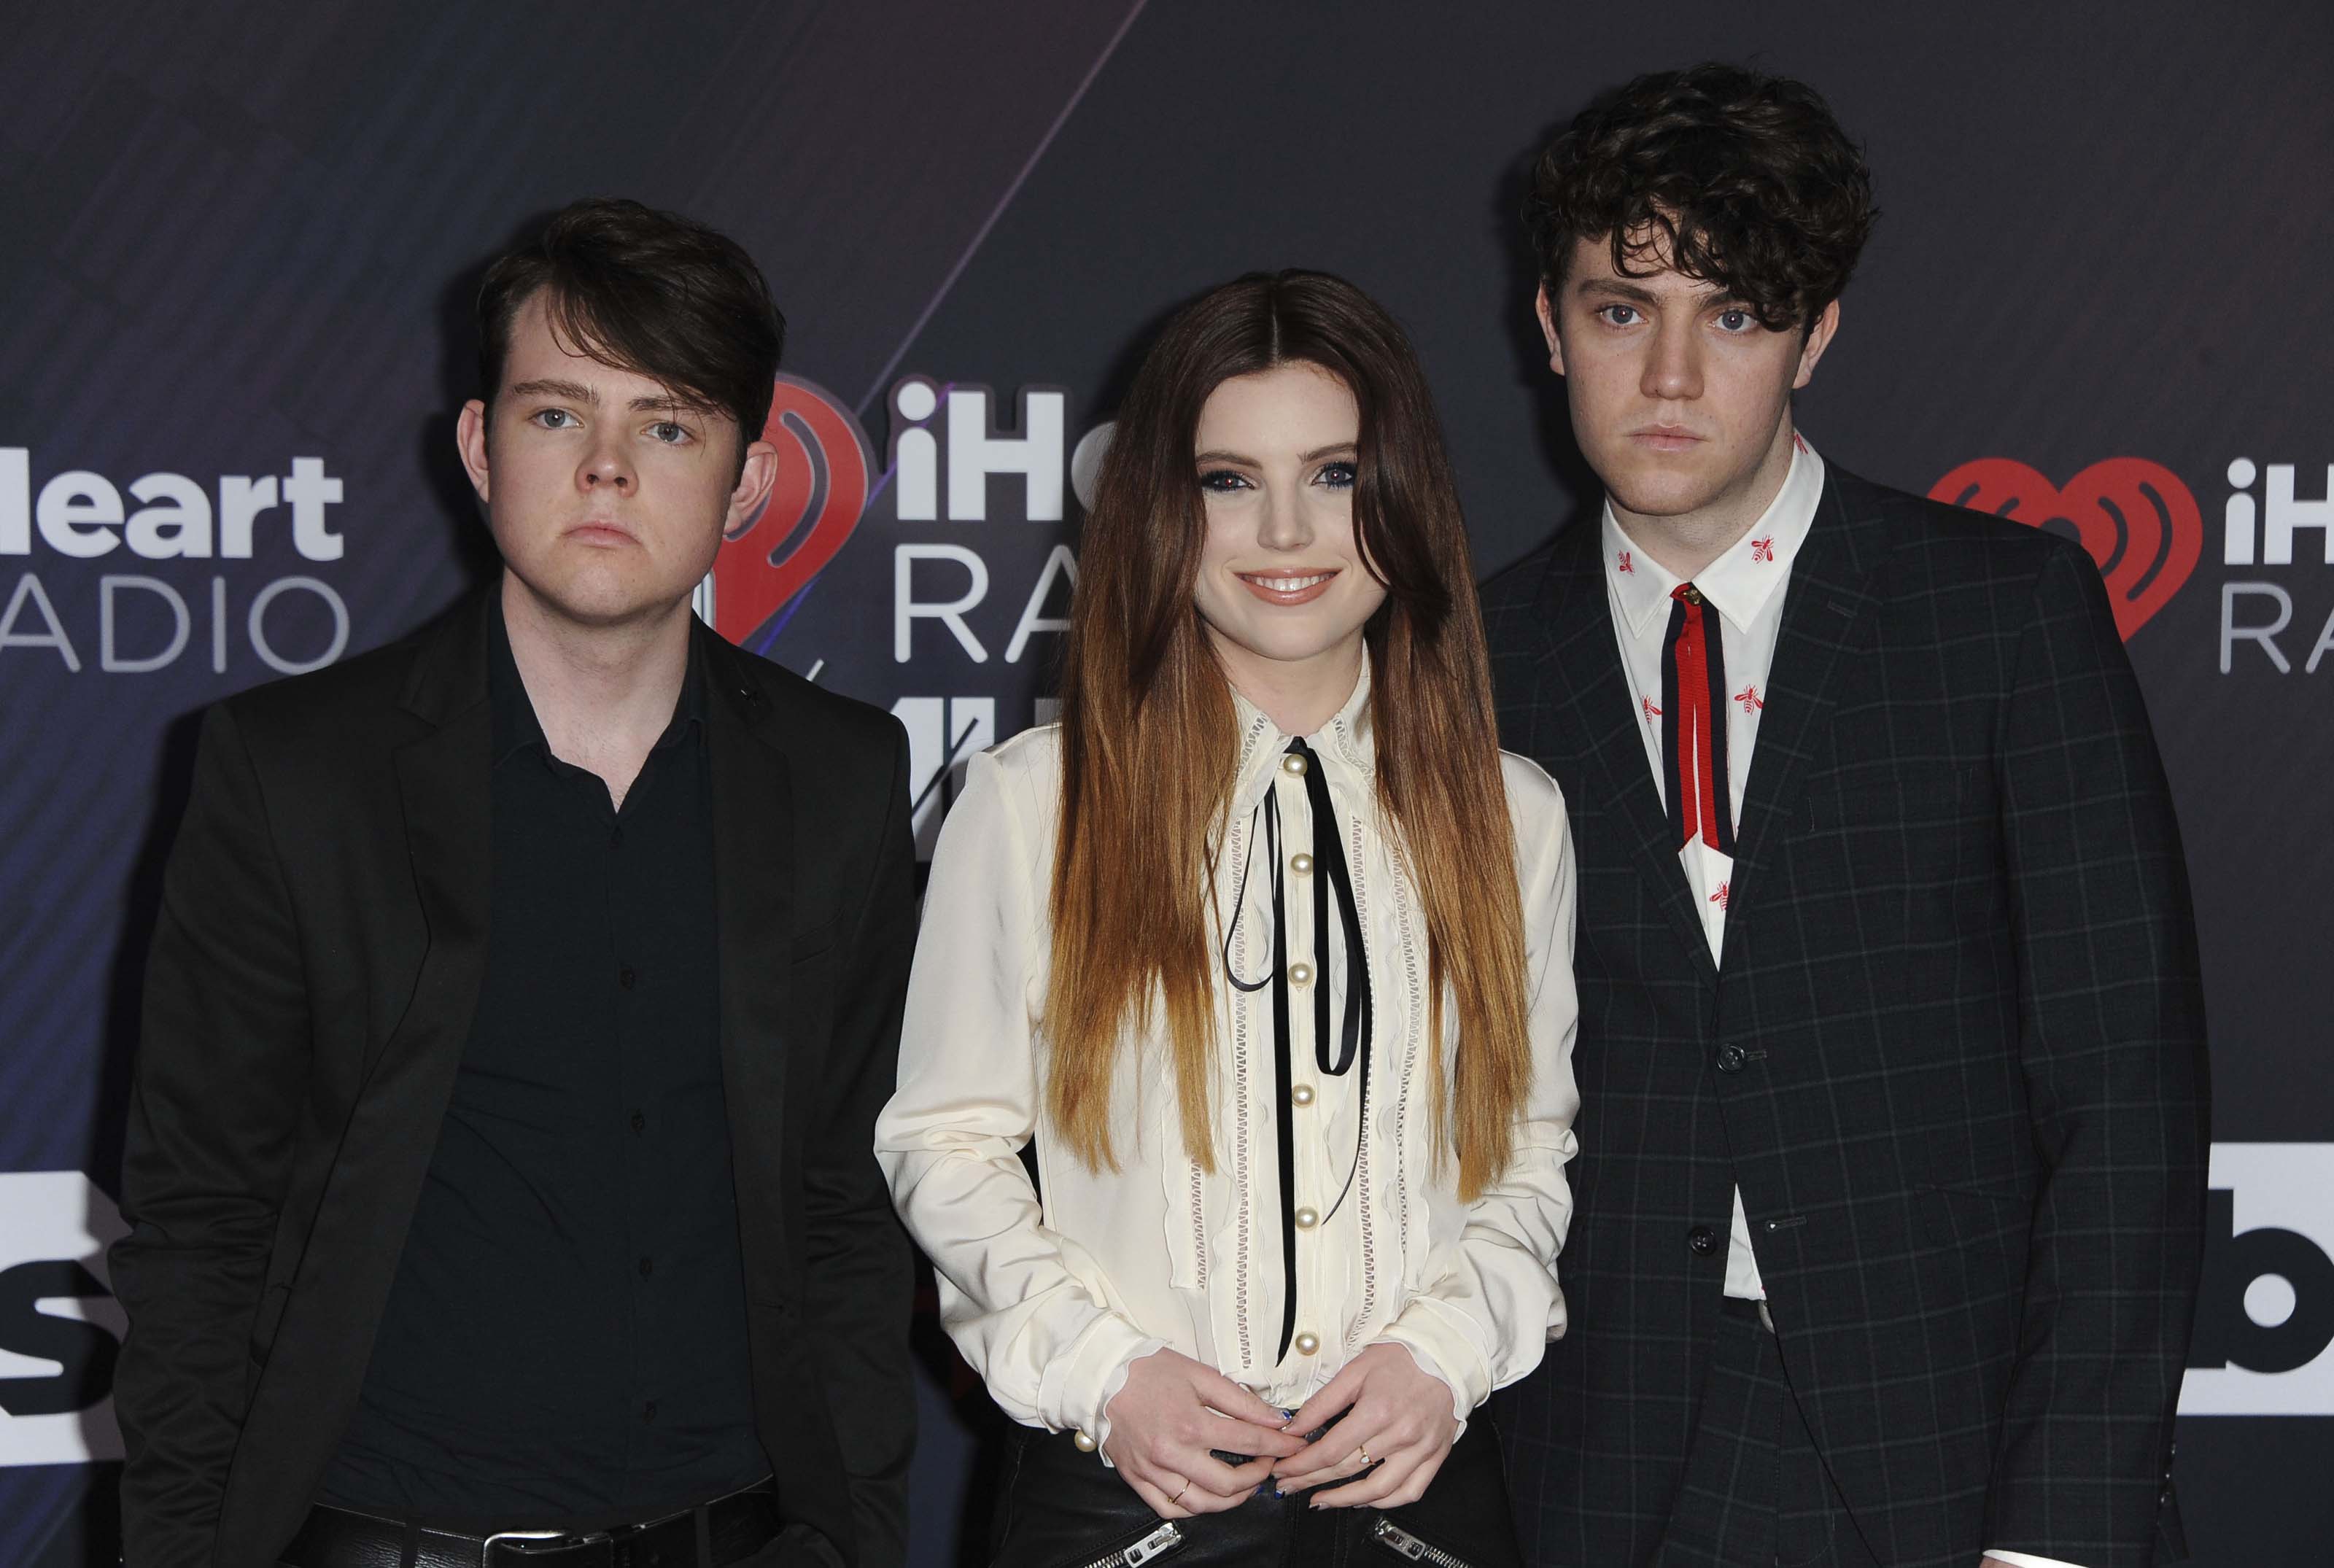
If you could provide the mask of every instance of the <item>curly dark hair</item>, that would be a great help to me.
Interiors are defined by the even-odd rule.
[[[1559,293],[1578,240],[1609,240],[1615,271],[1625,276],[1648,276],[1664,257],[1683,275],[1721,285],[1771,331],[1807,326],[1845,290],[1877,216],[1867,164],[1819,94],[1802,82],[1717,62],[1645,75],[1599,96],[1545,148],[1533,170],[1522,216],[1551,299]]]

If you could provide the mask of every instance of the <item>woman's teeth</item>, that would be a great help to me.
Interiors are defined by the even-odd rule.
[[[1244,580],[1275,592],[1301,592],[1328,580],[1335,573],[1319,573],[1300,577],[1278,577],[1243,573]]]

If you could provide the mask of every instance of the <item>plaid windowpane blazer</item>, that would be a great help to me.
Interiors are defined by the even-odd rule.
[[[1503,745],[1543,765],[1566,792],[1579,875],[1577,1214],[1561,1265],[1572,1327],[1499,1408],[1526,1555],[1543,1568],[1615,1568],[1663,1562],[1668,1534],[1704,1534],[1679,1488],[1720,1312],[1731,1188],[1741,1185],[1788,1371],[1828,1470],[1872,1555],[1893,1568],[1972,1568],[1985,1547],[2030,1552],[2095,1568],[2136,1568],[2180,1550],[2168,1477],[2173,1422],[2198,1275],[2208,1127],[2204,1024],[2188,883],[2166,781],[2098,570],[2078,547],[2044,532],[1867,485],[1835,467],[1791,582],[1738,834],[1722,967],[1713,966],[1644,754],[1610,620],[1596,526],[1577,524],[1484,589]]]

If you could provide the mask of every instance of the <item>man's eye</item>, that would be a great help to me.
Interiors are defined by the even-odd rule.
[[[689,438],[689,433],[684,427],[670,421],[661,421],[651,427],[651,438],[665,444],[676,445]]]
[[[531,418],[540,426],[547,429],[559,429],[574,428],[577,423],[574,416],[567,410],[557,409],[548,409],[537,411]]]
[[[1340,461],[1326,464],[1316,476],[1316,481],[1332,488],[1342,489],[1349,488],[1356,482],[1357,471],[1355,463]]]
[[[1199,482],[1202,490],[1219,494],[1229,494],[1238,490],[1252,487],[1246,476],[1230,469],[1220,469],[1201,473]]]
[[[1732,308],[1720,313],[1717,321],[1722,331],[1731,333],[1746,332],[1757,324],[1754,317],[1746,309]]]
[[[1635,308],[1628,305],[1614,303],[1600,307],[1596,313],[1610,324],[1624,327],[1633,324],[1637,315]]]

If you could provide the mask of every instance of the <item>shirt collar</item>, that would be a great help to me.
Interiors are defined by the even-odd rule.
[[[1352,692],[1336,715],[1317,731],[1302,738],[1316,754],[1339,763],[1361,778],[1367,779],[1374,771],[1374,753],[1371,711],[1372,670],[1366,653]],[[1271,780],[1280,755],[1293,739],[1235,687],[1231,689],[1241,736],[1241,755],[1233,800],[1246,810]]]
[[[512,652],[499,592],[491,592],[488,618],[488,679],[493,765],[497,766],[518,752],[535,747],[547,766],[555,759]],[[661,750],[677,743],[695,726],[701,726],[705,713],[704,677],[695,627],[691,625],[688,667],[672,717],[653,749]]]
[[[1757,619],[1788,580],[1792,564],[1808,535],[1823,489],[1826,467],[1802,436],[1795,435],[1792,459],[1782,486],[1757,523],[1693,581],[1734,630],[1743,631]],[[1653,615],[1667,613],[1673,592],[1682,582],[1637,547],[1618,523],[1608,497],[1601,513],[1606,576],[1633,636],[1643,636]]]

